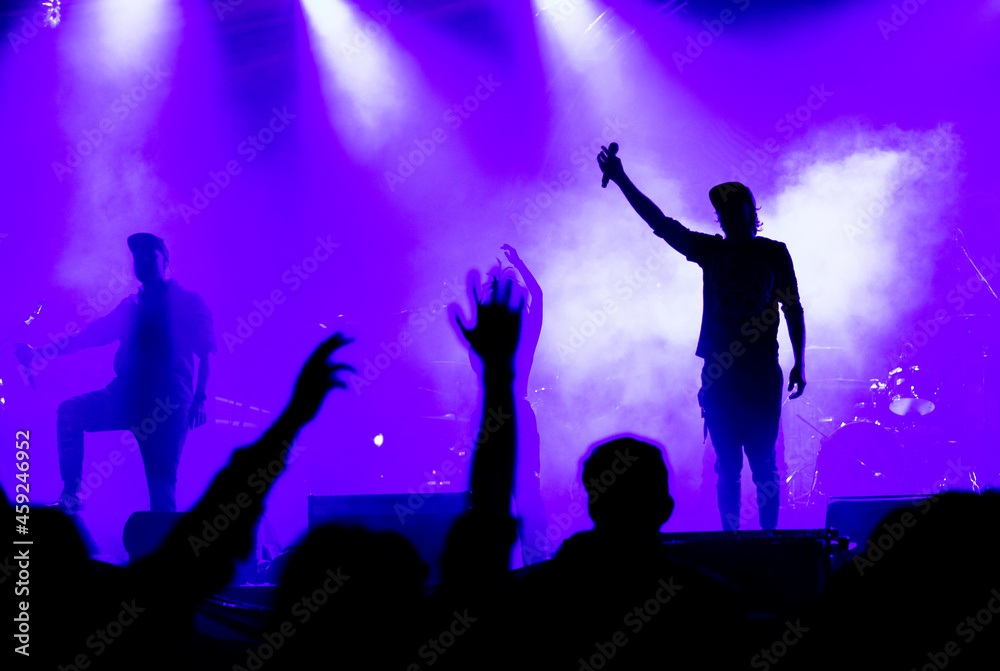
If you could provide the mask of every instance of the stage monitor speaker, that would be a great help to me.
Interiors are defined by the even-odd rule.
[[[439,562],[445,546],[447,534],[455,520],[471,508],[471,496],[469,492],[435,493],[431,495],[410,494],[321,496],[309,495],[308,500],[308,522],[310,530],[319,525],[331,523],[347,526],[360,526],[375,532],[394,532],[403,536],[414,545],[419,555],[427,564],[430,570],[428,582],[435,585],[440,582]]]
[[[838,530],[842,536],[846,536],[859,547],[864,548],[879,522],[892,510],[903,507],[918,509],[929,496],[907,496],[849,497],[831,497],[828,502],[826,516],[826,527]]]
[[[819,530],[740,531],[732,532],[694,532],[661,534],[661,540],[675,562],[713,574],[739,590],[749,611],[759,617],[790,617],[805,604],[819,596],[830,575],[840,564],[839,558],[847,548],[835,531]]]

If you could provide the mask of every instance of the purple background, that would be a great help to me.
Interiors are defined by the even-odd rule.
[[[41,317],[18,338],[41,349],[72,322],[80,327],[137,289],[125,237],[146,230],[167,239],[171,276],[203,296],[214,313],[219,348],[209,383],[209,424],[189,434],[179,467],[178,506],[189,509],[236,445],[251,442],[287,400],[298,368],[318,341],[338,329],[357,339],[342,355],[362,375],[330,399],[300,440],[299,453],[267,501],[265,532],[283,546],[305,531],[307,494],[405,493],[433,480],[439,492],[465,489],[468,470],[444,478],[443,464],[464,464],[475,419],[476,378],[446,316],[470,268],[488,269],[506,242],[516,247],[545,290],[546,315],[529,387],[541,434],[543,495],[560,536],[590,525],[566,512],[576,496],[579,460],[591,443],[622,431],[646,435],[665,446],[678,508],[664,531],[718,528],[710,445],[703,444],[696,395],[701,362],[694,355],[701,308],[699,270],[653,236],[614,187],[602,191],[595,153],[613,139],[631,179],[669,215],[702,232],[719,231],[706,193],[716,183],[738,179],[754,190],[766,236],[786,241],[796,265],[807,323],[806,395],[785,407],[784,426],[791,503],[782,514],[781,527],[823,526],[823,506],[805,506],[820,442],[796,414],[829,433],[857,416],[870,378],[888,381],[901,351],[922,369],[951,412],[930,426],[893,425],[911,437],[906,469],[920,463],[919,483],[942,487],[949,456],[978,464],[996,427],[996,376],[983,367],[991,327],[979,315],[997,311],[955,239],[988,275],[996,241],[996,75],[1000,61],[1000,2],[963,2],[639,2],[244,0],[240,2],[67,0],[58,28],[32,27],[40,2],[11,3],[0,15],[0,127],[3,131],[0,291],[4,334],[46,300]],[[46,362],[32,391],[8,350],[0,361],[4,400],[2,437],[30,429],[32,501],[55,500],[61,488],[54,440],[56,406],[65,398],[104,386],[112,376],[113,345]],[[148,505],[141,459],[129,433],[88,434],[84,471],[88,525],[106,555],[122,555],[121,530],[129,514]],[[744,477],[744,528],[756,525],[749,474]],[[0,459],[4,488],[13,492],[13,453]],[[791,353],[784,323],[778,338],[786,377]]]

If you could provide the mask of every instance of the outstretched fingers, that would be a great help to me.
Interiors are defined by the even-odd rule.
[[[346,389],[346,382],[337,377],[337,372],[346,371],[352,373],[356,372],[355,368],[347,364],[337,364],[329,367],[329,379],[331,388],[342,388]]]
[[[338,332],[321,343],[310,357],[311,361],[325,361],[328,356],[337,349],[353,342],[353,338],[347,338]]]
[[[344,370],[348,370],[353,372],[354,368],[347,364],[337,363],[332,365],[328,360],[333,352],[342,347],[353,342],[353,338],[347,338],[338,332],[325,340],[320,344],[307,361],[306,368],[318,371],[321,370],[325,373],[330,376],[333,382],[339,382],[334,376],[337,371]],[[339,386],[336,383],[332,386]]]

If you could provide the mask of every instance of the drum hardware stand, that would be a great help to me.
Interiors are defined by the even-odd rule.
[[[969,253],[964,243],[965,238],[964,233],[960,228],[956,228],[957,233],[954,239],[956,244],[961,250],[969,263],[973,268],[980,280],[995,300],[1000,303],[1000,298],[994,289],[973,259]],[[981,493],[981,489],[976,476],[975,468],[970,469],[969,478],[976,493]]]
[[[814,466],[812,480],[806,500],[806,506],[809,507],[815,503],[813,499],[818,482],[818,471]],[[796,417],[811,428],[818,434],[824,437],[819,440],[828,439],[830,436],[825,433],[818,427],[813,424],[800,414],[796,414]]]
[[[957,234],[955,238],[956,243],[972,266],[979,278],[989,291],[992,296],[1000,303],[1000,298],[989,283],[987,279],[973,260],[971,256],[963,243],[964,239],[964,234],[961,229],[957,229]]]

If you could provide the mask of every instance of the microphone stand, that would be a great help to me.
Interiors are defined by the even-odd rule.
[[[961,229],[957,229],[958,233],[955,239],[956,243],[963,253],[971,266],[972,266],[979,278],[989,291],[992,296],[1000,303],[1000,298],[995,291],[974,261],[963,243],[964,239],[964,234]]]

